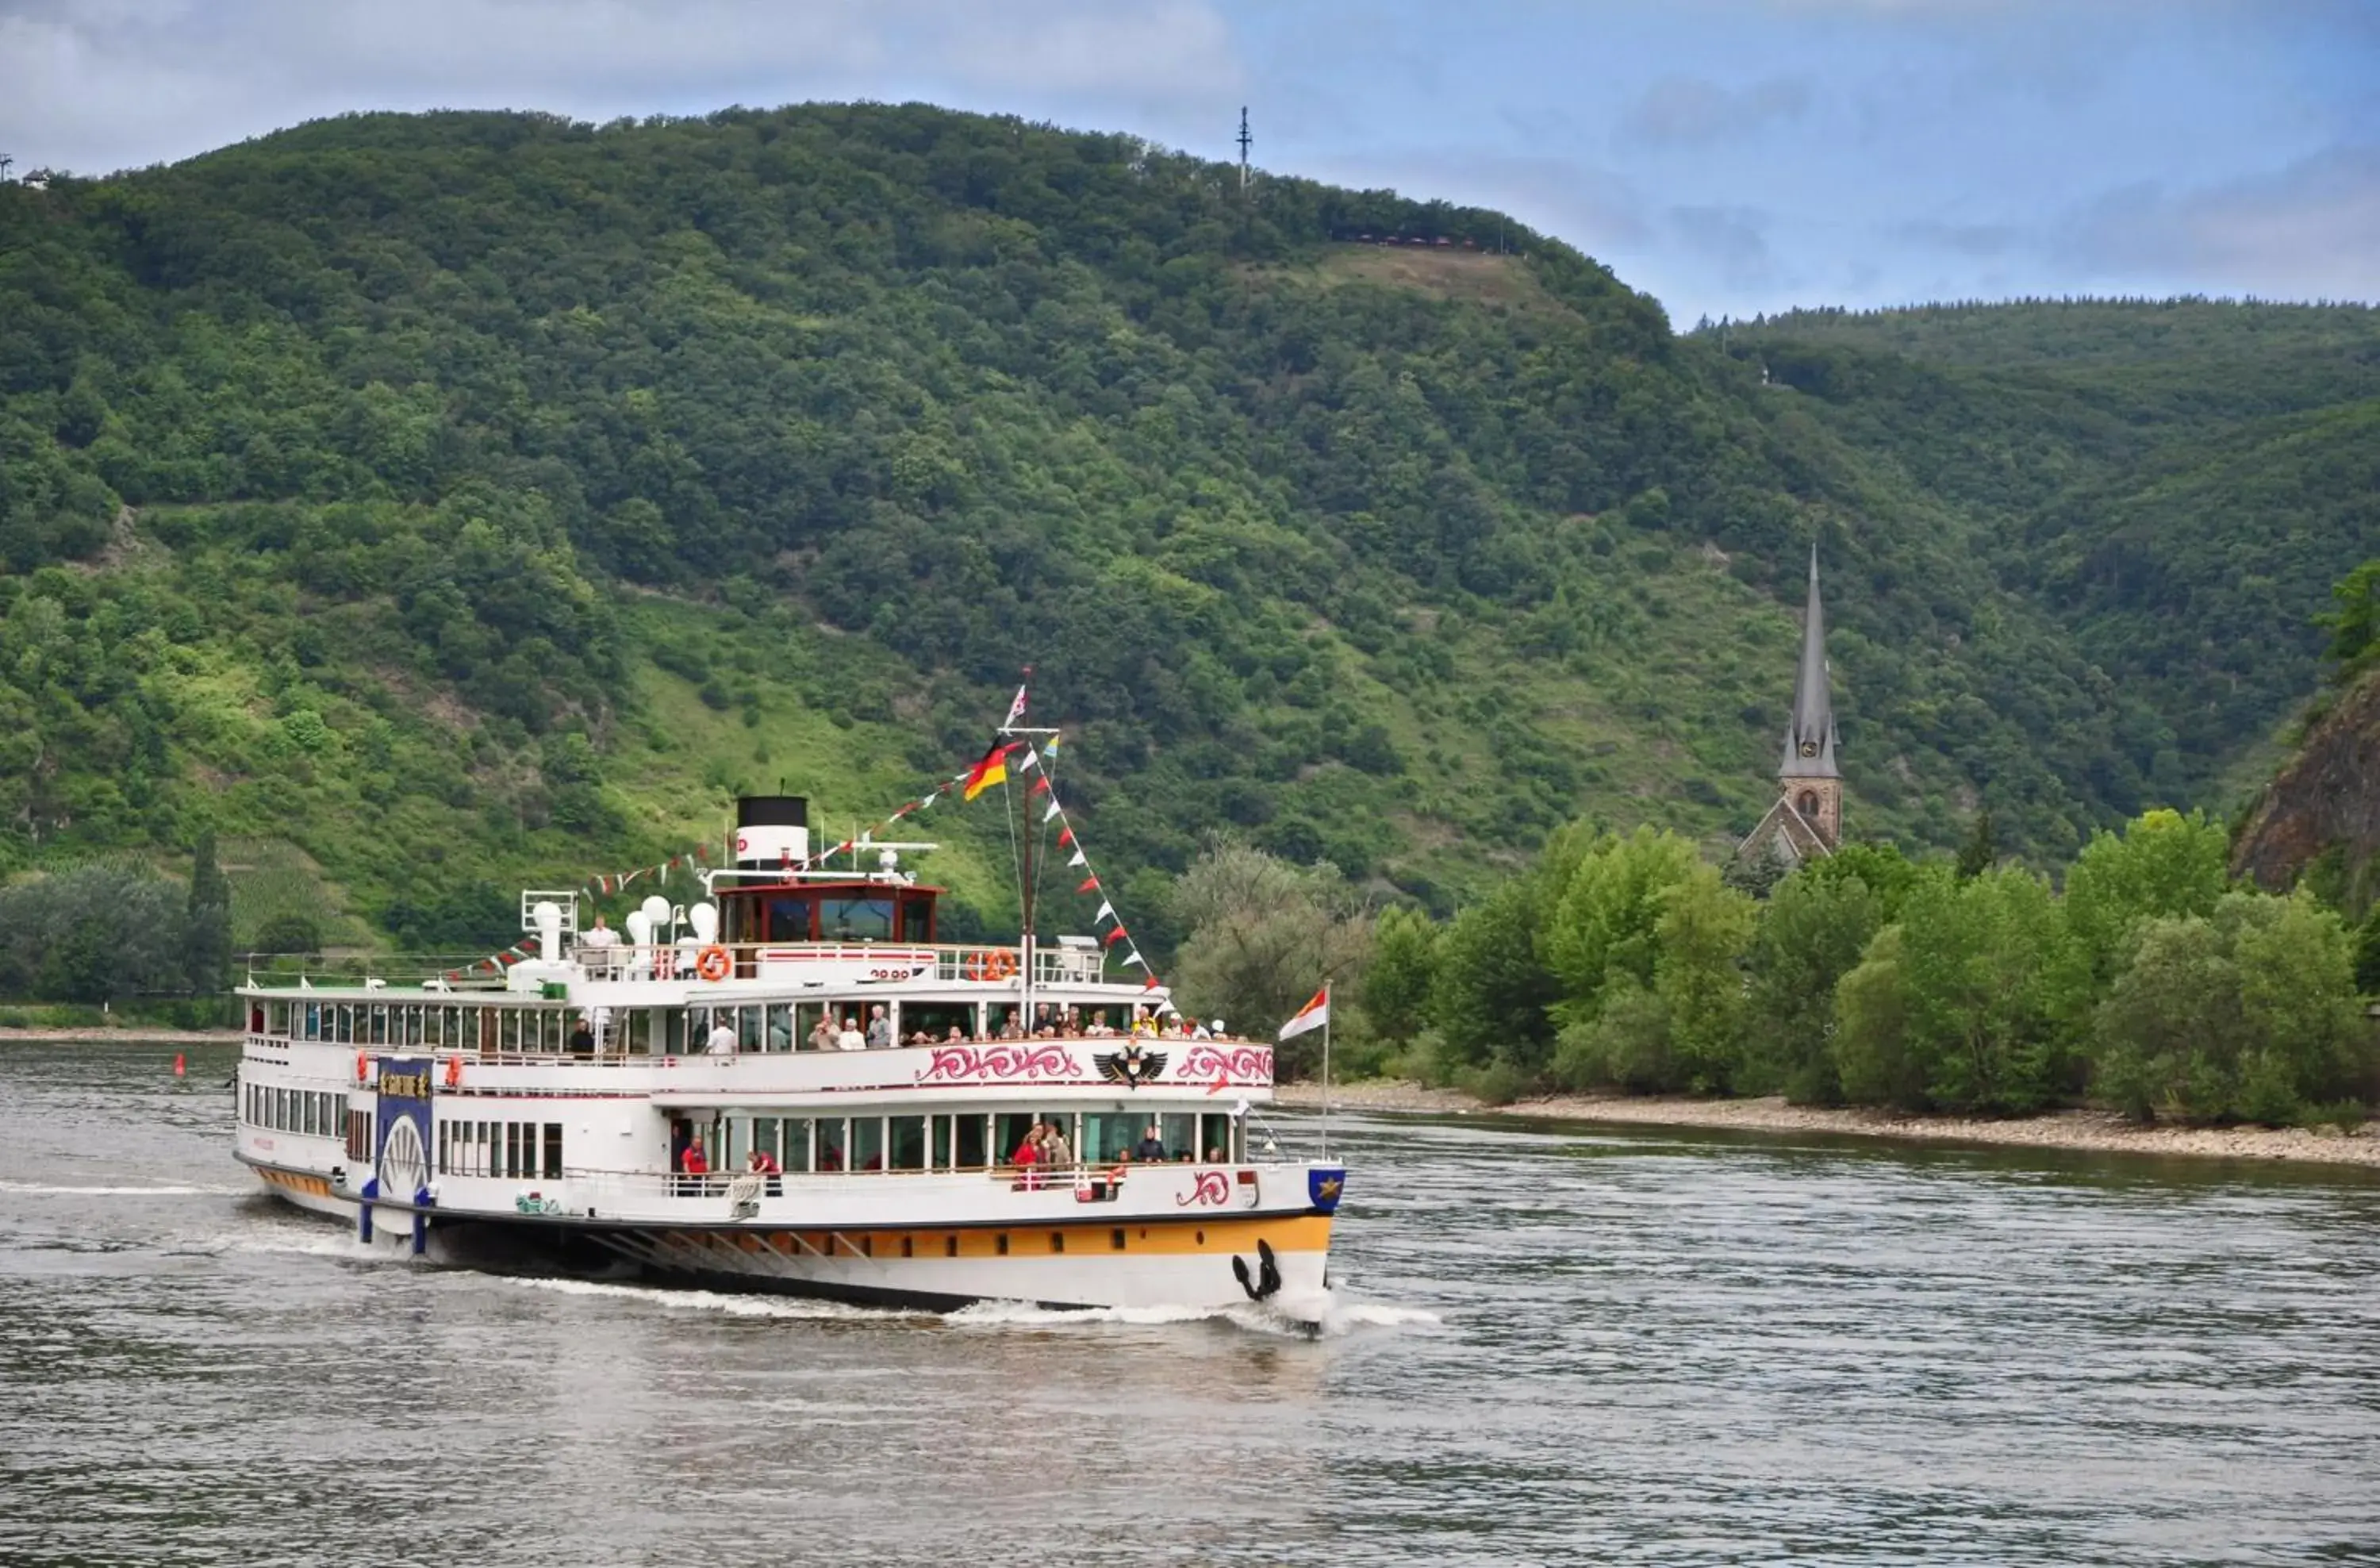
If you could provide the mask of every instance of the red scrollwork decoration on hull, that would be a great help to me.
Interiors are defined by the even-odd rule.
[[[1021,1046],[1000,1045],[991,1047],[951,1046],[934,1048],[929,1063],[917,1076],[919,1084],[987,1081],[1012,1082],[1071,1081],[1082,1076],[1066,1049],[1056,1045]]]
[[[1269,1048],[1258,1046],[1219,1046],[1197,1043],[1186,1052],[1177,1076],[1182,1079],[1269,1084],[1273,1072],[1273,1052]]]
[[[1176,1197],[1177,1207],[1206,1206],[1222,1207],[1228,1204],[1231,1197],[1231,1182],[1227,1173],[1220,1171],[1207,1171],[1199,1173],[1191,1191]]]

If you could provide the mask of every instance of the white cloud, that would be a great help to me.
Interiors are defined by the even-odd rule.
[[[2286,298],[2380,298],[2380,144],[2333,147],[2268,174],[2175,194],[2154,186],[2134,186],[2104,198],[2072,221],[2058,249],[2064,257],[2105,278],[2149,278],[2168,288]]]

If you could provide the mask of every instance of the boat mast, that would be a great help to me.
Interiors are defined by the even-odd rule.
[[[1029,789],[1020,796],[1013,787],[1010,792],[1022,826],[1020,878],[1019,1032],[1029,1035],[1033,1025],[1032,1000],[1036,963],[1036,910],[1038,885],[1036,845],[1039,824],[1031,818]],[[1033,669],[1025,666],[1022,680],[1005,720],[997,732],[1002,737],[1019,739],[1028,748],[1035,744],[1033,737],[1057,734],[1055,729],[1029,727],[1020,723],[1026,713],[1026,693]]]

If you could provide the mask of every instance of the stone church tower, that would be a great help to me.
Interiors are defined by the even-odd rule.
[[[1766,849],[1791,864],[1831,854],[1841,843],[1842,781],[1837,762],[1838,736],[1832,710],[1815,545],[1811,551],[1806,613],[1794,696],[1779,769],[1779,799],[1739,847],[1739,857],[1749,859],[1755,850]]]

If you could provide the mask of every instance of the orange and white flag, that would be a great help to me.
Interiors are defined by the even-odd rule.
[[[1327,983],[1316,995],[1280,1027],[1278,1037],[1281,1041],[1326,1025],[1329,1017],[1329,987]]]

